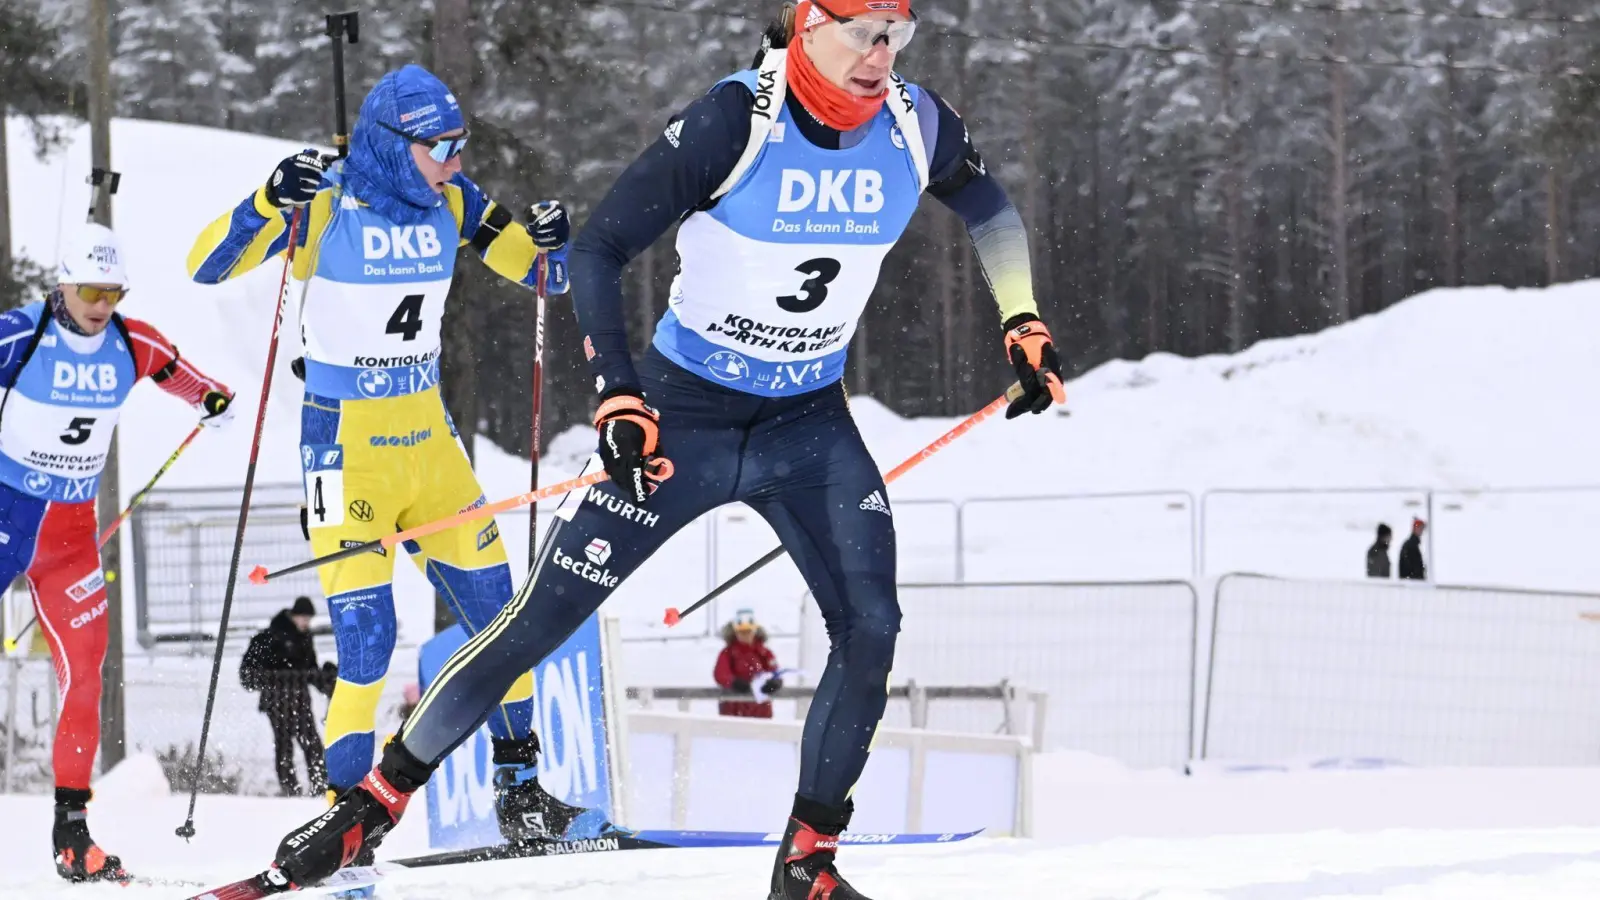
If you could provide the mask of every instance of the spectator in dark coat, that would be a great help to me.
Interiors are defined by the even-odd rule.
[[[1391,577],[1391,565],[1389,555],[1389,549],[1393,530],[1386,524],[1380,523],[1377,527],[1376,539],[1373,545],[1367,550],[1366,565],[1367,577],[1387,579]]]
[[[313,714],[309,690],[312,685],[330,696],[338,673],[334,662],[319,665],[309,625],[316,611],[309,597],[300,596],[290,609],[280,610],[267,627],[252,637],[240,663],[240,678],[244,688],[261,693],[258,709],[268,717],[274,740],[276,772],[283,796],[300,795],[294,764],[294,744],[302,746],[313,796],[327,790],[324,748]]]
[[[1421,549],[1422,536],[1426,526],[1422,520],[1413,518],[1411,536],[1403,543],[1399,555],[1398,566],[1400,579],[1427,580],[1426,568]]]
[[[718,657],[714,672],[714,679],[724,690],[749,696],[751,700],[723,700],[719,702],[719,714],[726,716],[773,718],[772,703],[755,700],[751,683],[764,673],[777,672],[779,668],[774,655],[766,646],[766,632],[756,621],[752,610],[743,609],[721,629],[725,645]],[[783,688],[781,679],[775,676],[766,680],[762,687],[763,694],[769,698]]]

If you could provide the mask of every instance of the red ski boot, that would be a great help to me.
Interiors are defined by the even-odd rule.
[[[835,865],[839,834],[845,829],[854,808],[849,800],[843,809],[832,808],[797,795],[794,806],[777,856],[768,900],[870,900],[840,877]]]

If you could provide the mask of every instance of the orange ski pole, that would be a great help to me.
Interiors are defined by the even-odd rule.
[[[924,461],[966,434],[973,428],[1004,408],[1023,393],[1021,383],[1014,383],[1005,393],[897,466],[884,476],[885,484],[891,483]],[[784,548],[780,545],[682,611],[675,607],[666,609],[663,620],[668,627],[677,625],[683,618],[701,608],[783,554]]]
[[[585,488],[608,479],[608,474],[602,470],[459,513],[355,546],[350,547],[272,572],[258,564],[248,576],[253,583],[260,585],[282,576],[314,568],[381,548],[388,549],[398,544],[445,530],[465,522],[487,517],[545,499]],[[667,480],[674,473],[670,460],[659,457],[650,461],[650,479],[658,482]]]

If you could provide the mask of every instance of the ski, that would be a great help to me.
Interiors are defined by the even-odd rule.
[[[249,878],[196,895],[187,900],[253,900],[287,892],[325,893],[371,885],[402,870],[490,861],[650,849],[725,848],[775,846],[782,840],[782,832],[650,830],[583,839],[540,841],[516,845],[502,845],[447,851],[380,862],[373,866],[347,867],[315,886],[294,887],[274,868]],[[841,845],[898,845],[947,843],[967,840],[981,833],[982,829],[967,832],[927,833],[845,833],[840,836]]]
[[[289,892],[320,894],[341,891],[375,884],[388,870],[386,862],[373,867],[354,867],[343,869],[316,885],[300,887],[292,884],[274,867],[245,879],[208,890],[186,900],[255,900]]]
[[[402,868],[418,868],[484,861],[649,849],[725,848],[775,846],[782,840],[782,832],[646,830],[587,839],[542,841],[517,845],[497,845],[480,848],[447,851],[388,861],[384,864]],[[980,834],[980,830],[955,833],[859,833],[846,832],[839,837],[842,845],[898,845],[955,842],[968,839]]]

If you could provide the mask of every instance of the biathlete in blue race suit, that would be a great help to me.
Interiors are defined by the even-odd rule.
[[[857,900],[863,896],[840,877],[833,861],[885,702],[899,623],[893,515],[881,476],[850,415],[841,382],[847,349],[886,256],[927,190],[964,218],[999,307],[1006,351],[1025,390],[1006,415],[1008,419],[1064,401],[1060,361],[1033,297],[1026,236],[1019,216],[983,163],[958,115],[933,93],[893,74],[893,60],[917,27],[908,0],[806,0],[794,11],[797,25],[770,32],[758,68],[733,74],[671,119],[663,135],[623,172],[574,243],[571,264],[576,311],[599,397],[597,458],[611,481],[566,500],[528,578],[495,623],[453,655],[363,785],[344,794],[328,814],[294,831],[280,846],[275,865],[295,884],[313,883],[338,869],[351,846],[371,847],[396,823],[410,797],[448,754],[478,728],[511,683],[561,645],[637,567],[679,529],[717,506],[743,501],[764,516],[800,569],[825,618],[832,647],[803,731],[798,791],[772,876],[770,900]],[[629,352],[621,290],[623,267],[682,217],[676,243],[682,264],[650,347],[636,363]],[[675,476],[653,480],[648,465],[661,455],[674,461]]]

